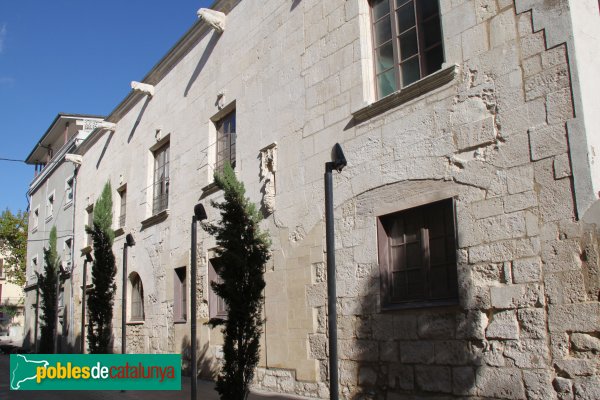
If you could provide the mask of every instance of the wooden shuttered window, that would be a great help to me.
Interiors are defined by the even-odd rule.
[[[236,162],[236,114],[234,110],[222,119],[218,121],[216,126],[217,130],[216,159],[215,171],[219,172],[223,172],[223,169],[226,162],[229,162],[233,168],[235,168]]]
[[[452,301],[456,301],[458,297],[456,258],[456,236],[454,206],[453,198],[442,201],[378,217],[378,248],[381,277],[382,301],[384,308],[390,305]]]
[[[170,162],[169,151],[169,142],[154,152],[154,156],[155,160],[154,164],[153,205],[153,216],[168,208],[169,186],[170,188],[169,167]]]
[[[215,268],[216,266],[218,269],[219,258],[213,258],[209,260],[208,270],[209,294],[209,318],[216,318],[227,319],[227,308],[223,299],[215,293],[212,287],[211,282],[221,283],[222,282],[221,278],[217,274]]]

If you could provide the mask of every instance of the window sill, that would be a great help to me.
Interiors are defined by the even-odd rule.
[[[93,249],[91,245],[87,245],[87,246],[81,249],[81,256],[86,255],[91,253]]]
[[[141,222],[142,226],[142,229],[146,229],[148,227],[161,222],[165,220],[168,217],[169,213],[169,209],[166,209],[146,219]]]
[[[72,203],[74,202],[70,201],[64,205],[63,210],[67,210],[69,208],[74,204]]]
[[[216,182],[213,181],[213,182],[205,186],[201,189],[202,192],[201,199],[214,193],[218,192],[221,189],[217,186]]]
[[[174,320],[173,323],[176,324],[185,324],[188,322],[185,320]]]
[[[144,325],[144,321],[128,321],[127,320],[126,325],[130,326],[128,325]]]
[[[420,301],[401,303],[394,303],[386,304],[381,306],[381,311],[384,312],[404,310],[415,309],[433,308],[440,307],[452,307],[459,306],[460,304],[458,299],[447,299],[449,300],[429,301]]]
[[[115,237],[118,237],[124,234],[124,230],[123,227],[122,227],[115,229],[114,232]]]
[[[52,215],[50,216],[45,219],[45,223],[47,223],[51,221],[53,217]]]
[[[459,67],[456,63],[431,74],[389,95],[355,111],[352,112],[355,123],[359,123],[381,114],[389,110],[407,102],[428,92],[444,85],[452,81],[457,76]]]
[[[31,233],[34,234],[38,232],[38,226],[36,226],[32,228]]]

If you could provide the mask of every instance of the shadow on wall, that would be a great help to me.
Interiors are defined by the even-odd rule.
[[[189,80],[184,93],[184,97],[188,97],[187,96],[193,85],[204,68],[213,51],[216,46],[217,42],[220,37],[220,34],[212,30],[212,35],[192,75]]]
[[[197,343],[197,369],[199,377],[207,379],[215,380],[217,376],[218,372],[211,361],[211,358],[209,354],[209,347],[208,342],[204,344],[200,350]],[[182,356],[182,375],[187,376],[191,376],[191,343],[189,336],[185,335],[181,341],[180,352]]]
[[[152,97],[148,96],[147,96],[145,101],[136,120],[128,137],[127,142],[128,143],[130,143],[133,138],[138,127],[144,114],[149,103]]]

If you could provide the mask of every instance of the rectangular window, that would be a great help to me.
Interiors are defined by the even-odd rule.
[[[69,238],[64,241],[63,251],[63,255],[62,259],[64,260],[66,265],[70,265],[71,261],[72,251],[72,238]]]
[[[212,282],[221,283],[222,281],[220,277],[216,274],[215,265],[218,269],[219,258],[210,258],[208,267],[209,295],[209,318],[216,318],[227,319],[227,308],[223,299],[215,293],[213,289],[211,284]]]
[[[174,279],[174,321],[179,322],[186,321],[187,317],[187,295],[186,272],[186,267],[181,267],[174,270],[175,274]]]
[[[226,162],[229,162],[233,168],[235,168],[236,160],[236,112],[234,110],[216,123],[217,130],[216,157],[215,171],[222,172]]]
[[[377,97],[382,98],[440,69],[444,60],[438,0],[370,0],[371,9]]]
[[[163,146],[154,152],[154,180],[153,187],[154,185],[153,200],[153,216],[168,208],[169,180],[169,142]]]
[[[73,175],[66,180],[65,185],[65,203],[71,203],[73,200],[73,195],[74,179]]]
[[[133,273],[130,279],[131,285],[131,314],[130,321],[144,321],[144,300],[143,287],[141,279],[137,273]]]
[[[87,222],[87,226],[91,229],[93,229],[93,205],[91,205],[87,207],[86,212]],[[92,246],[93,244],[92,235],[86,232],[86,242],[87,246]]]
[[[55,196],[53,191],[53,193],[48,196],[46,206],[46,218],[47,220],[52,218],[53,217]]]
[[[123,228],[125,226],[126,220],[126,211],[127,193],[126,188],[124,188],[119,191],[120,199],[120,207],[119,224],[119,228]]]
[[[32,226],[32,230],[35,229],[37,229],[39,224],[39,206],[35,208],[32,215],[33,215]]]
[[[456,301],[458,297],[456,258],[456,236],[453,198],[378,217],[378,252],[381,276],[382,298],[384,307],[396,304]]]

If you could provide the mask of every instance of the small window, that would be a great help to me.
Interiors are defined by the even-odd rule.
[[[440,69],[444,60],[438,0],[370,0],[371,8],[373,41],[377,97],[382,98]]]
[[[65,201],[67,204],[73,202],[73,198],[74,176],[71,176],[66,180],[65,185]]]
[[[221,283],[222,281],[216,272],[215,267],[218,268],[220,260],[219,258],[210,258],[208,267],[209,295],[209,318],[216,318],[227,319],[227,308],[223,299],[215,293],[213,289],[211,284],[212,282]]]
[[[93,205],[91,205],[87,207],[86,212],[87,224],[86,226],[90,228],[88,229],[93,229]],[[86,242],[87,246],[91,246],[93,245],[93,241],[92,236],[89,232],[88,234],[86,229]]]
[[[120,199],[120,207],[119,224],[119,228],[123,228],[125,226],[126,220],[126,211],[127,193],[126,188],[124,188],[119,191]]]
[[[153,216],[168,208],[169,184],[170,186],[169,173],[169,142],[154,152],[154,177],[153,188],[154,186],[153,195]]]
[[[48,196],[46,206],[46,219],[50,219],[53,217],[54,209],[54,205],[55,197],[54,193],[53,193]]]
[[[37,229],[39,224],[39,206],[35,208],[32,215],[32,230]]]
[[[381,277],[382,298],[384,307],[397,304],[456,301],[458,297],[456,258],[456,241],[454,207],[453,198],[442,201],[378,217],[378,248]]]
[[[236,162],[236,112],[234,110],[216,123],[217,130],[216,157],[215,171],[219,172],[223,172],[223,169],[226,162],[229,162],[233,168],[235,168]]]
[[[186,321],[187,317],[187,295],[186,272],[186,267],[181,267],[174,270],[175,274],[174,279],[174,320],[179,322]]]
[[[142,282],[140,277],[137,273],[133,273],[130,275],[131,289],[131,304],[130,321],[144,321],[144,298],[143,287]]]
[[[64,240],[63,253],[63,259],[68,265],[71,261],[72,251],[72,238],[68,238]]]

